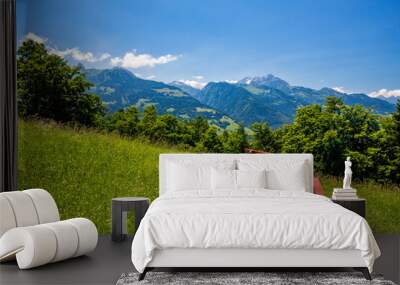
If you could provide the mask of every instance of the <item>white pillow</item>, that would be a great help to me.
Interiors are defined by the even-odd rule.
[[[210,189],[210,167],[200,166],[194,166],[188,167],[182,164],[172,163],[168,163],[168,170],[167,189],[171,191],[199,190]]]
[[[249,171],[245,170],[236,170],[236,174],[237,188],[267,188],[267,173],[265,169],[261,169],[263,170],[253,170]]]
[[[211,182],[212,186],[211,186],[213,190],[235,190],[236,188],[236,170],[228,169],[220,169],[212,168],[211,171]]]
[[[299,191],[306,192],[306,184],[307,186],[306,180],[305,163],[306,162],[302,161],[297,163],[291,163],[289,167],[278,167],[268,170],[267,174],[268,188],[273,189],[282,190]]]
[[[302,160],[267,160],[253,160],[248,159],[244,160],[238,160],[238,168],[241,170],[259,170],[266,169],[267,189],[279,190],[300,191],[305,192],[307,183],[306,178],[306,162]]]
[[[177,159],[169,161],[166,166],[167,168],[167,175],[166,184],[167,191],[203,190],[211,190],[211,168],[222,169],[235,169],[236,165],[236,160],[216,159],[217,160],[203,159],[193,159],[187,158],[185,159]]]

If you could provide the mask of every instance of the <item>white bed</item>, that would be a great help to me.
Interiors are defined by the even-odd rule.
[[[160,197],[153,202],[141,223],[132,244],[132,261],[137,270],[142,273],[141,279],[150,268],[158,267],[352,267],[361,269],[367,279],[372,269],[374,261],[381,254],[366,220],[360,216],[333,203],[327,198],[313,193],[313,157],[309,154],[166,154],[160,156]],[[270,183],[263,188],[245,187],[232,189],[228,183],[220,189],[215,189],[215,181],[210,189],[203,182],[208,180],[207,174],[201,172],[209,166],[221,170],[222,175],[232,170],[239,170],[250,178],[258,168],[266,169],[266,180]],[[200,174],[193,178],[187,170],[193,167],[200,167]],[[239,184],[239,172],[233,172],[238,173],[234,181]],[[193,184],[192,189],[186,189],[189,182]],[[174,170],[177,165],[185,166]],[[253,182],[243,181],[243,185]],[[210,179],[216,179],[213,175]]]

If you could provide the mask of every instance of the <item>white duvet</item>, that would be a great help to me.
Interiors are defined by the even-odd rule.
[[[176,248],[271,248],[278,249],[282,248],[299,249],[356,249],[360,250],[367,267],[372,271],[374,260],[380,256],[380,251],[365,219],[354,213],[332,202],[326,197],[305,192],[249,189],[237,191],[212,193],[192,191],[173,192],[169,194],[165,194],[154,201],[142,221],[134,238],[132,246],[132,261],[136,269],[141,273],[152,258],[155,249]]]

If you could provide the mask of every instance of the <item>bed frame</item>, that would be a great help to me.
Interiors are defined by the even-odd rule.
[[[246,269],[255,268],[338,268],[348,267],[362,272],[367,281],[372,279],[359,250],[340,250],[318,249],[268,249],[228,248],[220,249],[169,248],[171,249],[156,250],[152,260],[145,269],[139,276],[139,280],[143,280],[147,272],[156,268],[227,268],[238,269],[238,271],[246,271]],[[165,188],[167,177],[166,172],[167,168],[166,164],[168,160],[181,159],[207,159],[211,161],[222,157],[228,159],[233,159],[255,157],[265,159],[297,159],[306,161],[307,169],[307,191],[313,193],[313,156],[310,154],[162,154],[159,161],[160,181],[160,195],[166,192]]]
[[[262,268],[331,268],[346,267],[361,271],[367,280],[372,279],[359,250],[337,250],[303,249],[239,249],[235,248],[225,249],[191,249],[171,248],[173,249],[156,250],[152,260],[148,265],[143,273],[140,274],[139,280],[143,280],[147,272],[156,268],[234,268],[240,271],[246,271],[246,269]]]

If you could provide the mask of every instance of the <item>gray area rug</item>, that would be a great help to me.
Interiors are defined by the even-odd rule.
[[[138,281],[138,273],[134,273],[122,274],[117,283],[117,285],[155,284],[159,285],[168,284],[176,285],[191,284],[211,284],[215,285],[248,284],[263,284],[272,285],[281,284],[285,285],[300,284],[325,284],[332,285],[363,284],[396,285],[392,281],[384,280],[382,276],[377,275],[373,275],[373,281],[366,280],[361,273],[357,272],[276,272],[186,272],[148,272],[144,280]]]

